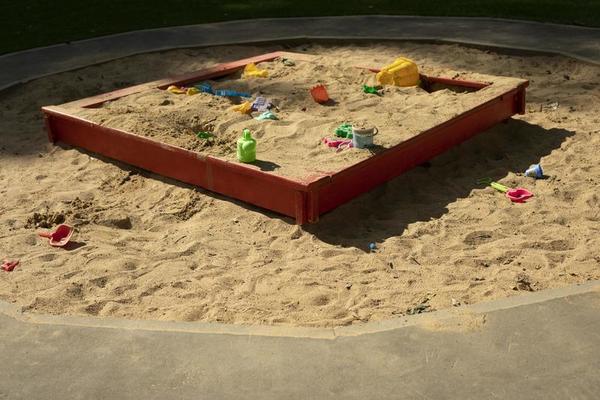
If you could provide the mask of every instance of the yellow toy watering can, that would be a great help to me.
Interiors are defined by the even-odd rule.
[[[384,85],[392,85],[406,87],[411,86],[415,86],[419,84],[419,74],[417,65],[412,61],[403,57],[399,57],[391,64],[382,68],[377,74],[376,77],[378,83]]]

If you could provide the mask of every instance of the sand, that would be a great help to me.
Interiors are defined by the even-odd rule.
[[[362,92],[362,85],[377,85],[374,73],[364,69],[358,69],[351,59],[325,55],[320,55],[309,61],[295,59],[293,65],[284,65],[283,59],[260,63],[259,68],[269,73],[267,78],[244,78],[240,72],[216,81],[197,81],[210,83],[213,88],[241,91],[252,95],[251,99],[219,97],[204,92],[195,95],[175,94],[159,89],[151,89],[104,103],[100,108],[84,108],[74,105],[63,106],[71,113],[102,125],[155,139],[173,145],[230,161],[236,161],[236,142],[245,128],[249,128],[258,143],[256,169],[269,165],[268,173],[294,178],[303,178],[332,173],[348,167],[415,136],[497,96],[519,85],[524,80],[455,71],[441,71],[429,67],[427,73],[432,76],[443,75],[492,84],[476,92],[455,92],[444,88],[430,93],[419,87],[402,87],[386,86],[380,91],[381,96]],[[335,129],[342,123],[378,128],[378,133],[370,149],[349,149],[341,153],[323,144],[323,137],[334,138]],[[255,120],[261,112],[244,114],[231,109],[243,101],[252,101],[259,96],[268,99],[273,105],[273,110],[280,120]],[[332,100],[323,106],[313,101],[309,91],[315,84],[324,84]],[[209,140],[200,139],[194,134],[199,131],[210,131],[215,137]]]
[[[401,54],[413,58],[424,71],[505,76],[529,79],[527,114],[510,120],[324,216],[319,224],[299,228],[292,220],[66,146],[53,146],[46,141],[39,106],[63,103],[137,83],[193,71],[217,63],[277,50],[282,46],[243,46],[180,50],[136,56],[41,79],[0,93],[0,216],[0,257],[17,258],[22,262],[12,273],[0,272],[0,299],[20,305],[27,312],[105,316],[123,318],[319,326],[346,325],[468,304],[596,279],[600,276],[600,155],[600,68],[559,57],[505,55],[453,45],[431,45],[409,43],[293,45],[284,49],[328,56],[357,64],[382,65]],[[75,225],[77,233],[70,249],[54,249],[36,235],[37,225],[50,225],[63,220]],[[500,194],[475,182],[486,175],[508,186],[524,186],[536,194],[527,204],[513,204]],[[529,164],[541,162],[549,178],[536,181],[521,174]],[[367,251],[370,242],[378,243],[376,252]]]

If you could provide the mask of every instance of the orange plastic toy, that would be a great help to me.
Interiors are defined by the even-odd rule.
[[[313,87],[310,91],[311,94],[315,102],[321,104],[325,103],[330,100],[325,86],[320,84]]]

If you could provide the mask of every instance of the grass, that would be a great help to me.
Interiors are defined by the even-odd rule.
[[[600,0],[374,0],[338,0],[328,1],[306,0],[241,0],[235,1],[221,0],[70,0],[1,0],[0,24],[3,32],[0,38],[0,54],[36,47],[133,30],[251,18],[268,17],[313,16],[369,14],[460,16],[479,16],[520,19],[592,26],[600,26]]]

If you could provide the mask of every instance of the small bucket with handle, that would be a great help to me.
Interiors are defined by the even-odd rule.
[[[373,139],[376,134],[377,136],[378,130],[376,127],[366,128],[358,128],[352,127],[352,141],[353,147],[358,148],[363,148],[368,147],[373,145]]]

